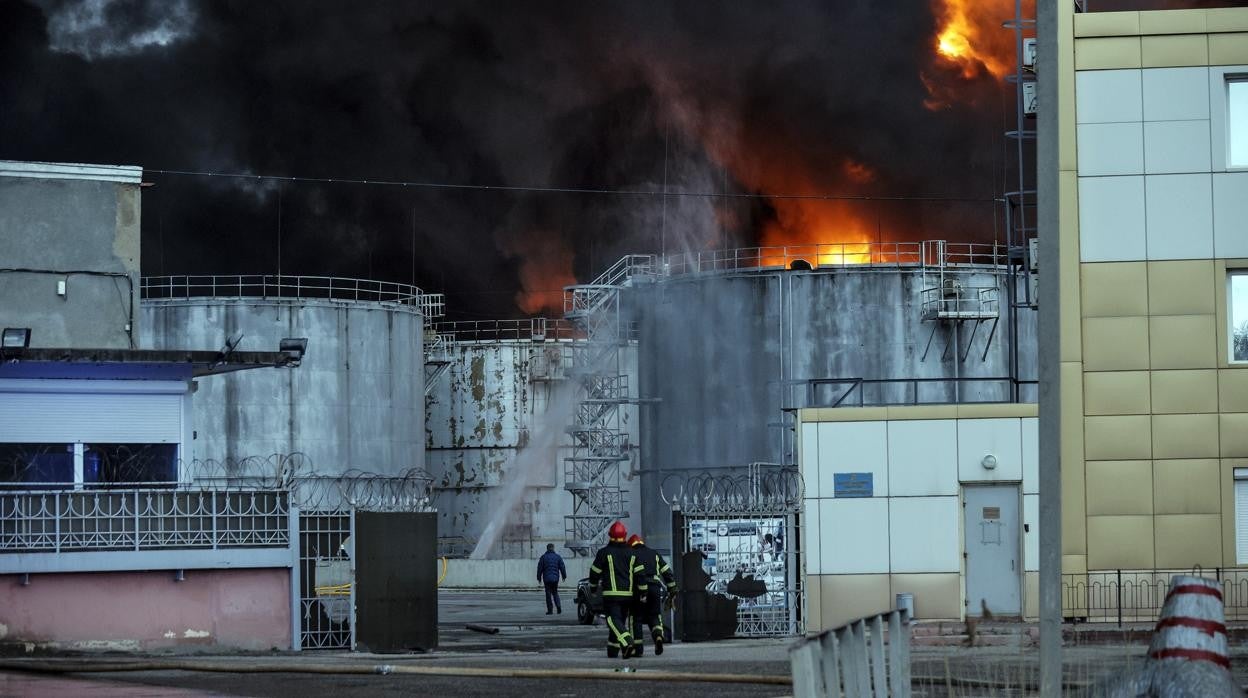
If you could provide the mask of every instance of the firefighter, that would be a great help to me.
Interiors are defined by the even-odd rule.
[[[627,531],[622,521],[615,521],[608,529],[609,544],[598,550],[590,569],[589,580],[591,593],[597,593],[600,585],[608,629],[607,656],[612,658],[620,656],[626,659],[633,655],[633,646],[629,614],[637,584],[642,582],[642,566],[637,563],[635,553],[626,545]]]
[[[639,591],[634,600],[633,614],[633,656],[640,656],[644,653],[643,640],[643,623],[649,625],[654,643],[654,654],[662,655],[665,638],[663,622],[663,593],[665,588],[669,605],[673,601],[677,592],[676,584],[669,564],[657,551],[646,546],[640,535],[634,534],[629,538],[628,543],[639,565],[643,568]]]

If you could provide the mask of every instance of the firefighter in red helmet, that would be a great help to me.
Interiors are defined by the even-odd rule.
[[[646,546],[640,535],[634,534],[628,540],[628,544],[643,571],[638,582],[639,589],[634,601],[633,616],[633,656],[642,656],[644,649],[643,623],[649,625],[654,643],[654,651],[656,655],[662,654],[665,637],[662,617],[664,591],[669,602],[674,600],[677,590],[676,583],[670,566],[664,558],[655,550]]]
[[[630,629],[630,610],[638,585],[647,583],[641,566],[626,542],[627,530],[622,522],[616,520],[608,529],[609,543],[598,551],[590,567],[589,582],[592,594],[601,586],[604,610],[607,619],[608,633],[607,651],[608,657],[630,658],[633,653],[633,641]]]

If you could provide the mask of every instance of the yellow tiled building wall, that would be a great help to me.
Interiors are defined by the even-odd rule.
[[[1205,247],[1193,236],[1191,259],[1171,258],[1186,240],[1167,243],[1158,207],[1174,205],[1155,193],[1176,180],[1204,185],[1202,179],[1222,176],[1216,162],[1201,169],[1156,169],[1150,162],[1148,114],[1135,123],[1098,123],[1077,114],[1076,85],[1096,71],[1120,71],[1126,80],[1148,69],[1248,64],[1248,8],[1210,10],[1075,14],[1063,9],[1059,39],[1061,254],[1060,264],[1063,535],[1063,572],[1236,566],[1233,468],[1248,466],[1248,367],[1227,363],[1226,269],[1248,267],[1247,261],[1219,256],[1228,235],[1248,234],[1224,219]],[[1108,244],[1080,226],[1100,225],[1092,212],[1105,192],[1135,187],[1137,178],[1143,185],[1139,201],[1155,197],[1137,211],[1119,205],[1109,213],[1123,216],[1122,228]],[[1115,138],[1136,137],[1145,145],[1137,168],[1099,159]],[[1106,261],[1105,249],[1127,250],[1120,261]],[[1129,232],[1135,215],[1141,229],[1137,240]],[[1218,179],[1239,190],[1241,179]],[[1200,124],[1199,115],[1191,122],[1167,121],[1163,124]]]

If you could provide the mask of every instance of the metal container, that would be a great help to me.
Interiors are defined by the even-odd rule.
[[[912,621],[916,619],[914,609],[914,595],[911,593],[897,593],[895,596],[895,608],[908,613],[905,617]]]
[[[354,470],[391,476],[424,466],[424,364],[421,329],[425,318],[441,301],[406,285],[322,277],[221,277],[168,277],[143,279],[142,346],[155,349],[219,348],[231,334],[243,333],[239,349],[275,350],[283,337],[308,337],[307,351],[300,367],[286,371],[251,371],[199,379],[193,410],[195,436],[192,458],[241,464],[248,457],[302,452],[309,474],[335,475]]]
[[[561,546],[565,543],[565,515],[571,511],[571,495],[565,489],[564,457],[571,452],[571,438],[565,433],[571,418],[547,420],[548,409],[576,390],[569,370],[581,339],[569,324],[560,320],[532,319],[442,323],[431,328],[445,339],[450,361],[447,372],[430,382],[425,415],[428,469],[433,477],[434,501],[438,513],[440,554],[465,555],[471,552],[499,505],[504,483],[516,473],[508,471],[519,450],[537,443],[552,443],[551,435],[537,434],[537,429],[557,430],[552,451],[540,459],[542,466],[527,475],[528,488],[520,495],[516,510],[507,517],[493,557],[526,558],[540,554],[548,542]],[[625,408],[623,419],[636,445],[636,406]],[[635,369],[636,347],[624,347],[622,363]],[[624,469],[635,470],[637,451],[632,449],[633,460]]]
[[[740,251],[668,261],[650,283],[635,284],[628,303],[639,328],[640,397],[655,401],[642,407],[642,516],[646,531],[667,531],[670,515],[657,490],[673,472],[742,469],[751,462],[795,463],[792,409],[810,406],[1035,401],[1035,384],[1014,385],[1010,374],[1034,383],[1036,377],[1035,312],[1023,308],[1013,337],[1004,260],[993,246],[914,244],[913,249],[896,246],[897,252],[868,247],[859,256],[871,264],[851,264],[857,251],[800,253],[783,248],[751,254]],[[798,260],[814,260],[813,269],[791,269]],[[666,548],[666,539],[650,542]]]

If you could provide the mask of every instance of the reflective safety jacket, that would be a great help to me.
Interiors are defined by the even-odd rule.
[[[634,594],[634,582],[645,584],[644,569],[638,562],[632,549],[623,542],[611,542],[597,552],[594,562],[590,565],[589,582],[591,586],[601,586],[603,598],[631,598]]]
[[[642,543],[631,546],[638,564],[644,569],[640,578],[649,584],[652,591],[661,585],[666,587],[669,593],[676,592],[676,583],[670,566],[664,558],[655,550]]]

